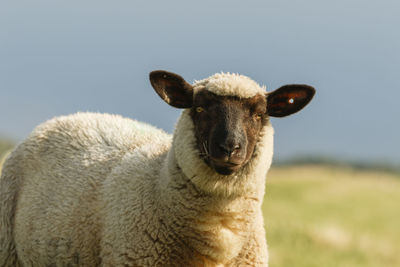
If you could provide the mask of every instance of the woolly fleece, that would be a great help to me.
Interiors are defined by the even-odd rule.
[[[177,124],[173,137],[160,130],[146,124],[117,116],[104,114],[82,113],[53,119],[39,126],[6,160],[0,182],[0,266],[240,266],[267,266],[268,256],[261,208],[265,185],[265,177],[272,160],[273,129],[269,123],[263,128],[252,158],[242,170],[227,176],[217,174],[199,158],[191,119],[188,110],[184,110]],[[207,86],[207,90],[223,95],[251,96],[264,90],[247,78],[233,74],[217,74],[205,81],[196,83],[195,87]],[[217,78],[232,77],[232,82],[227,81],[220,83],[228,86],[223,90],[215,89],[218,83]],[[240,93],[239,86],[249,85],[245,93]]]
[[[266,94],[266,87],[260,85],[249,77],[243,75],[231,73],[217,73],[207,78],[202,80],[196,81],[193,85],[195,92],[199,90],[205,89],[209,91],[218,95],[225,96],[236,96],[242,98],[249,98],[254,96],[258,94]]]

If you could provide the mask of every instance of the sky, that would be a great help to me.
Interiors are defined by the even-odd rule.
[[[275,159],[284,159],[304,155],[331,156],[343,159],[376,161],[400,164],[400,110],[399,106],[400,92],[400,0],[345,0],[327,1],[315,0],[243,1],[231,0],[209,1],[127,1],[120,0],[108,1],[45,1],[7,0],[0,3],[0,135],[20,142],[39,124],[53,117],[83,111],[119,114],[152,124],[169,132],[173,131],[175,123],[181,111],[165,104],[152,89],[148,80],[148,72],[157,69],[164,69],[181,75],[189,82],[205,78],[217,72],[231,72],[247,75],[271,91],[285,84],[302,83],[314,86],[318,92],[313,100],[304,110],[287,118],[271,119],[275,129]]]

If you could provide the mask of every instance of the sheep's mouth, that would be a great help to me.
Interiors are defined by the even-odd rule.
[[[215,169],[216,172],[223,175],[229,175],[237,171],[242,167],[242,163],[240,163],[229,161],[224,161],[216,160],[211,158],[210,160],[210,164],[213,169]]]

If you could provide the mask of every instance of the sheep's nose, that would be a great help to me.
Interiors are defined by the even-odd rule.
[[[230,145],[224,144],[219,144],[219,147],[220,151],[227,155],[229,157],[239,152],[241,148],[240,144],[234,144]]]

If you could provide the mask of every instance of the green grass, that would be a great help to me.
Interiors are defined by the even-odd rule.
[[[266,193],[263,207],[270,255],[270,266],[323,267],[335,266],[347,267],[360,266],[365,267],[374,266],[400,266],[400,177],[382,172],[362,171],[357,171],[350,169],[337,169],[329,167],[304,166],[300,167],[288,167],[272,169],[268,175]]]

